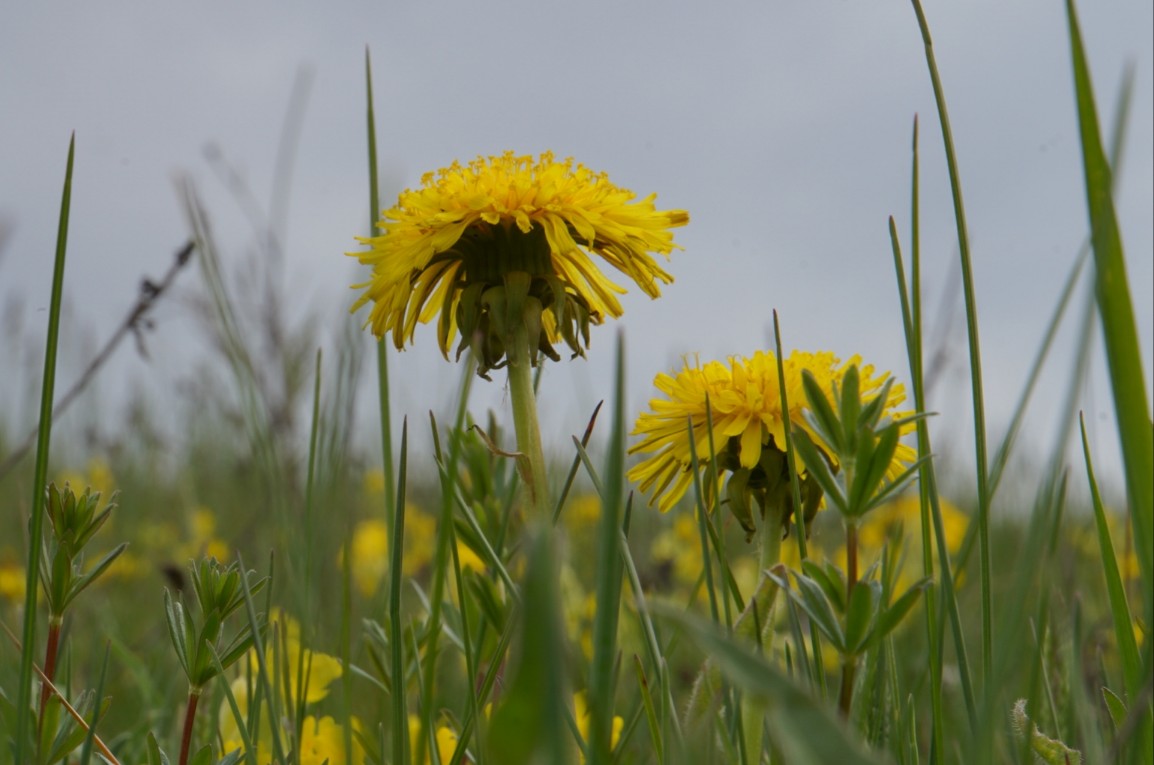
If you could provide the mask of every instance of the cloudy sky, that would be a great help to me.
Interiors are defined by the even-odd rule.
[[[66,292],[76,334],[61,386],[91,343],[108,335],[134,300],[141,276],[159,277],[188,233],[173,179],[192,178],[208,208],[230,272],[258,249],[254,219],[274,228],[285,253],[276,269],[295,312],[319,314],[336,335],[352,297],[347,285],[364,277],[346,252],[367,229],[363,54],[372,52],[384,201],[450,161],[510,150],[571,156],[641,194],[657,192],[659,205],[691,212],[669,269],[677,279],[656,302],[634,291],[624,300],[630,408],[645,405],[653,375],[693,352],[707,360],[769,347],[772,308],[781,314],[785,347],[855,354],[908,378],[886,226],[893,214],[908,245],[911,125],[920,114],[927,312],[949,363],[933,402],[943,434],[962,433],[969,418],[966,355],[952,211],[936,114],[915,16],[908,2],[782,2],[376,3],[23,4],[6,10],[0,34],[0,288],[6,333],[42,334],[67,142],[75,130],[77,150]],[[992,434],[1001,433],[1087,228],[1064,11],[1058,0],[927,3],[953,124],[970,226]],[[1151,4],[1134,0],[1083,2],[1082,19],[1101,110],[1108,124],[1126,65],[1135,75],[1127,150],[1116,194],[1150,386],[1154,185]],[[173,301],[160,307],[147,361],[125,346],[107,372],[100,395],[110,404],[131,379],[145,385],[161,404],[203,351],[185,304]],[[589,359],[551,367],[545,382],[547,442],[577,431],[597,399],[608,396],[615,328],[598,330]],[[457,379],[426,328],[413,348],[393,357],[398,413],[419,417],[448,400]],[[1068,376],[1073,332],[1067,332],[1038,394],[1029,443],[1044,445]],[[1112,410],[1099,353],[1084,406],[1099,449],[1116,455]],[[8,348],[0,394],[12,403],[27,384],[22,353]],[[221,178],[217,153],[253,194],[245,204]],[[297,125],[290,173],[277,160],[286,124]],[[473,408],[504,406],[502,385],[482,385]],[[942,450],[964,460],[969,450],[964,438],[938,437]],[[9,404],[9,420],[32,421]]]

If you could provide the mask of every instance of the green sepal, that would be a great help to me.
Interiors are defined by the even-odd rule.
[[[747,539],[756,532],[756,526],[754,525],[748,488],[751,471],[747,469],[738,469],[731,474],[726,485],[726,492],[731,511],[747,535]]]

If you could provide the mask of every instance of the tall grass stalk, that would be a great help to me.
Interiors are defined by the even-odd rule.
[[[1073,1],[1067,0],[1067,10],[1087,200],[1096,269],[1095,281],[1099,312],[1102,319],[1106,351],[1123,455],[1127,488],[1146,603],[1147,623],[1154,623],[1154,484],[1149,480],[1154,467],[1154,437],[1135,320],[1112,193],[1112,171],[1103,150],[1091,78]]]
[[[382,465],[384,480],[383,495],[387,503],[395,494],[392,454],[390,389],[389,384],[388,349],[386,340],[383,336],[377,343],[378,398],[380,411],[380,432],[382,451]],[[371,57],[369,49],[365,49],[367,154],[369,190],[369,236],[376,232],[380,213],[378,168]],[[386,522],[391,536],[395,513],[403,512],[403,508],[394,507],[390,510],[386,507]]]
[[[991,672],[993,648],[992,593],[993,576],[990,557],[989,520],[991,494],[989,486],[984,401],[976,297],[966,218],[953,136],[929,28],[920,0],[912,0],[922,37],[940,123],[953,201],[962,275],[971,376],[977,486],[982,626],[982,666],[984,687],[989,688],[994,680]]]
[[[41,561],[43,524],[55,383],[56,367],[71,200],[75,147],[75,134],[70,137],[60,209],[48,321],[35,469],[33,482],[32,515],[29,521],[29,543],[24,606],[20,676],[17,698],[16,735],[14,755],[16,762],[24,762],[25,747],[31,739],[31,707],[34,660],[36,641],[37,602]]]
[[[624,491],[625,433],[626,429],[625,400],[625,345],[622,335],[618,334],[617,343],[612,425],[606,458],[597,543],[597,570],[595,586],[597,607],[593,629],[593,655],[589,681],[590,719],[590,765],[603,765],[610,761],[615,689],[615,666],[618,659],[617,637],[624,565],[619,547]]]

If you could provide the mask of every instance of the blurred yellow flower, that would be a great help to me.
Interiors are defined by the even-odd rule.
[[[588,742],[590,730],[590,714],[587,703],[586,692],[582,691],[573,695],[575,721],[582,742]],[[615,715],[613,719],[610,749],[614,749],[618,744],[624,723],[623,718]],[[586,759],[582,755],[579,762],[584,763]]]
[[[389,536],[387,526],[383,520],[372,518],[357,523],[353,531],[351,547],[352,575],[354,584],[364,597],[372,597],[386,577],[389,569]],[[405,547],[402,562],[402,574],[406,577],[416,576],[433,561],[436,551],[436,519],[411,503],[406,505],[405,526]],[[458,542],[458,554],[462,568],[482,572],[486,569],[483,560],[465,544]],[[344,556],[343,550],[338,557],[338,565],[343,566]]]
[[[327,697],[331,684],[342,676],[342,665],[336,657],[302,647],[299,622],[279,609],[273,609],[269,619],[270,627],[265,648],[270,670],[280,672],[282,676],[271,678],[274,687],[280,690],[277,702],[282,713],[301,704],[313,704]],[[354,739],[353,757],[345,760],[343,728],[330,717],[317,718],[309,716],[304,719],[301,735],[301,763],[322,763],[327,756],[333,765],[340,763],[364,763],[364,752]],[[218,729],[225,753],[244,747],[239,727],[248,716],[249,702],[249,688],[258,670],[256,651],[249,651],[248,674],[233,678],[230,687],[241,713],[242,722],[238,722],[226,701],[221,705],[218,716]],[[268,722],[271,714],[262,713],[260,729],[256,735],[257,760],[264,765],[271,759],[272,732]],[[298,681],[298,671],[306,673],[303,694]],[[291,730],[281,731],[282,740],[290,740]],[[353,716],[352,724],[355,731],[360,729],[360,722]]]
[[[84,471],[65,471],[56,482],[58,486],[63,486],[67,481],[78,495],[86,488],[90,488],[93,493],[99,492],[104,503],[114,501],[113,495],[116,488],[115,481],[110,468],[106,461],[99,457],[93,457],[88,462]]]
[[[568,528],[575,530],[583,530],[596,526],[601,514],[601,498],[594,494],[585,494],[569,499],[560,518]]]
[[[669,229],[687,224],[689,215],[682,210],[660,211],[654,207],[655,194],[642,199],[570,159],[558,161],[548,151],[536,158],[507,152],[499,156],[480,157],[464,166],[458,162],[422,177],[420,189],[403,191],[394,207],[383,212],[379,236],[358,239],[371,249],[347,254],[374,268],[370,280],[354,287],[365,288],[352,310],[372,302],[368,323],[377,338],[391,332],[397,349],[412,339],[417,322],[427,323],[438,317],[438,341],[446,358],[459,330],[463,334],[461,350],[471,341],[474,330],[487,333],[490,318],[481,296],[488,288],[504,286],[504,276],[517,271],[532,278],[529,294],[541,302],[544,334],[539,348],[553,356],[552,345],[563,338],[576,355],[588,344],[588,326],[623,313],[616,295],[626,291],[606,277],[592,255],[631,279],[651,298],[660,295],[657,282],[673,282],[650,253],[668,256],[676,246]],[[495,347],[485,365],[493,367],[504,351]]]
[[[383,494],[385,486],[384,472],[380,469],[372,469],[365,472],[363,479],[363,487],[366,494],[373,496]]]
[[[322,765],[326,762],[330,765],[362,765],[365,760],[365,754],[356,737],[352,738],[352,757],[346,757],[344,728],[331,717],[327,716],[318,719],[313,716],[307,716],[303,722],[300,746],[300,765]],[[359,721],[354,716],[351,722],[355,731],[360,729]]]
[[[676,516],[671,527],[663,530],[655,536],[651,545],[651,559],[658,565],[669,569],[677,583],[684,586],[693,586],[701,576],[704,567],[698,522],[692,513],[683,513]]]
[[[887,540],[904,539],[912,542],[916,540],[920,551],[921,504],[918,494],[905,494],[871,511],[860,525],[858,535],[859,545],[865,549],[880,550]],[[951,553],[956,553],[963,543],[969,524],[969,517],[955,505],[944,498],[939,498],[939,505],[942,517],[946,546]]]
[[[1140,576],[1140,567],[1129,521],[1126,515],[1115,511],[1110,508],[1105,508],[1105,516],[1121,577],[1124,583],[1130,583],[1138,580]],[[1090,521],[1079,526],[1072,537],[1074,545],[1081,554],[1092,560],[1100,560],[1100,549],[1096,522],[1091,518]]]
[[[318,718],[310,714],[303,719],[299,752],[300,765],[323,765],[326,761],[331,765],[363,765],[366,753],[355,735],[352,740],[352,757],[346,757],[344,728],[330,716]],[[244,752],[244,742],[237,723],[226,702],[220,709],[219,730],[224,754],[239,750]],[[261,765],[272,765],[273,758],[272,733],[268,723],[268,714],[263,712],[260,723],[260,731],[254,738],[257,762]],[[232,683],[231,687],[242,715],[247,715],[248,701],[245,680],[241,678]],[[291,746],[292,730],[281,730],[280,734],[285,746]],[[361,731],[360,719],[353,716],[350,723],[354,731]]]
[[[0,559],[0,599],[6,599],[15,604],[22,603],[26,593],[26,573],[24,568],[14,562]]]
[[[456,751],[458,740],[456,732],[448,726],[440,725],[436,729],[434,735],[436,742],[438,757],[441,764],[446,765],[450,762]],[[422,728],[420,718],[415,715],[408,715],[409,734],[414,761],[416,757],[417,742],[422,735]],[[432,759],[431,754],[426,746],[425,765],[431,765]]]
[[[716,452],[718,472],[760,469],[767,451],[784,455],[786,421],[806,432],[820,449],[824,445],[803,414],[810,408],[802,387],[803,371],[810,371],[828,398],[851,366],[859,366],[861,392],[865,400],[878,393],[889,375],[876,373],[871,365],[860,366],[860,357],[855,356],[843,363],[831,352],[808,353],[794,350],[783,364],[789,412],[783,411],[775,354],[760,351],[749,357],[730,356],[727,362],[685,363],[683,369],[674,375],[659,373],[653,384],[665,397],[651,400],[652,412],[641,413],[632,434],[642,438],[628,452],[650,454],[627,473],[663,512],[672,508],[692,484],[691,447],[687,424],[692,421],[695,451],[702,470],[709,462],[711,434]],[[913,448],[901,444],[887,473],[892,479],[916,458]],[[892,411],[906,399],[902,385],[892,385],[886,403],[887,414],[894,419],[904,413]],[[776,480],[777,476],[752,477],[749,484]]]

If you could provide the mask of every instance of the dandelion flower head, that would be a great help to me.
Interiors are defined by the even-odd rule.
[[[456,163],[423,177],[420,188],[403,192],[395,206],[383,212],[379,236],[359,239],[371,249],[350,254],[373,269],[370,280],[354,287],[365,289],[352,309],[373,303],[367,323],[378,338],[390,333],[398,350],[413,338],[416,325],[438,319],[438,341],[446,357],[458,333],[462,334],[458,355],[480,335],[485,344],[482,368],[498,366],[503,352],[498,324],[505,319],[493,305],[492,288],[505,288],[511,273],[528,276],[528,296],[540,304],[537,348],[556,359],[553,344],[563,339],[576,356],[588,345],[588,326],[623,313],[617,296],[626,290],[609,278],[598,264],[607,265],[628,277],[650,297],[660,296],[659,284],[673,281],[652,254],[670,255],[675,246],[670,229],[687,224],[689,215],[682,210],[657,211],[653,195],[641,198],[569,158],[558,162],[549,151],[536,158],[507,152],[501,156],[480,157],[466,165]]]
[[[850,366],[859,366],[861,395],[867,400],[881,392],[889,374],[877,374],[871,365],[861,366],[860,356],[841,362],[833,353],[793,351],[783,364],[788,413],[783,407],[775,354],[760,351],[749,357],[730,356],[727,362],[685,362],[683,368],[674,374],[659,373],[653,384],[665,397],[651,400],[652,411],[640,414],[632,434],[641,438],[629,451],[649,455],[630,470],[628,476],[664,512],[676,505],[694,481],[689,426],[692,422],[692,450],[703,470],[714,447],[719,475],[726,471],[756,486],[758,481],[775,480],[784,467],[786,422],[804,430],[827,455],[831,454],[804,416],[809,407],[802,384],[803,372],[809,371],[827,396],[831,396]],[[913,448],[903,444],[899,446],[887,476],[895,478],[915,456]],[[901,384],[890,386],[885,413],[894,420],[903,414],[894,411],[906,398]]]

